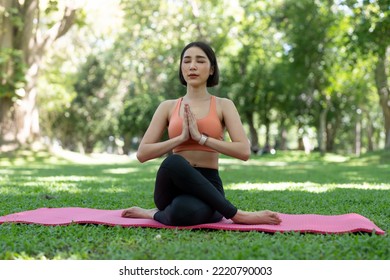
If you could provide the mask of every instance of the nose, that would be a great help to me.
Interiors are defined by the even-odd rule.
[[[197,68],[196,63],[197,62],[191,62],[190,66],[190,70],[195,70]]]

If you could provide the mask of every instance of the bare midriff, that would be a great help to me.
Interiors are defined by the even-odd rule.
[[[176,152],[176,154],[178,154],[184,157],[192,166],[197,167],[216,169],[218,169],[218,167],[219,153],[202,151],[196,151],[190,150],[192,151],[184,151]]]

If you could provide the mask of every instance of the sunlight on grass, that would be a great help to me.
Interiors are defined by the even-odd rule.
[[[68,183],[64,184],[50,185],[48,186],[38,182],[30,182],[23,184],[21,188],[1,188],[0,190],[0,194],[5,195],[26,195],[27,191],[29,194],[34,193],[32,194],[47,192],[52,193],[57,192],[80,193],[82,190],[78,188],[77,184]],[[26,189],[25,187],[29,188],[31,189]]]
[[[28,187],[37,187],[51,191],[65,191],[70,192],[73,188],[73,192],[77,192],[79,191],[74,191],[75,188],[77,188],[77,184],[75,183],[70,183],[51,185],[44,184],[41,182],[27,182],[23,184],[23,186]]]
[[[286,191],[284,190],[293,191],[304,191],[314,193],[321,193],[340,188],[346,189],[350,188],[353,189],[376,190],[390,190],[390,184],[370,185],[372,184],[319,184],[311,182],[298,183],[288,182],[281,182],[279,183],[246,183],[232,184],[226,187],[227,189],[238,190],[250,190],[273,191]]]
[[[7,252],[5,256],[5,259],[10,260],[51,260],[49,259],[58,260],[80,260],[86,257],[86,254],[82,254],[78,253],[79,254],[73,254],[69,256],[67,254],[61,253],[58,254],[51,258],[46,257],[44,253],[41,252],[34,256],[35,255],[30,255],[25,252],[18,253],[16,252]]]
[[[134,168],[131,167],[127,168],[117,168],[107,169],[103,171],[103,173],[112,174],[122,174],[135,173],[139,171],[141,169],[137,168]]]
[[[70,161],[74,163],[85,164],[105,164],[124,163],[128,163],[134,161],[134,158],[125,155],[103,154],[88,154],[88,155],[60,149],[56,149],[52,152],[57,156]]]
[[[43,161],[47,163],[54,164],[66,163],[63,158],[58,157],[46,151],[37,151],[21,150],[11,154],[0,154],[0,167],[20,166],[33,164],[42,163]]]
[[[331,154],[329,153],[324,156],[323,160],[329,162],[336,162],[340,163],[348,161],[351,158],[344,156],[335,154]]]
[[[31,170],[16,170],[6,169],[2,169],[4,170],[0,170],[0,175],[19,175],[17,176],[24,175],[32,175],[35,173]]]
[[[252,166],[287,166],[290,162],[299,163],[305,163],[309,161],[312,163],[316,160],[318,164],[318,159],[319,155],[315,154],[311,155],[306,155],[302,153],[294,152],[282,152],[276,155],[256,156],[252,156],[248,161],[244,162],[240,160],[231,158],[227,158],[223,157],[220,160],[220,164],[223,166],[237,165]],[[320,158],[321,162],[328,163],[343,163],[349,161],[350,157],[334,154],[329,153],[324,156]]]
[[[243,162],[239,160],[235,159],[222,158],[221,160],[220,158],[220,163],[222,164],[222,168],[221,166],[222,170],[224,167],[223,165],[225,165],[229,166],[233,164],[238,165],[242,165],[261,166],[287,166],[288,164],[287,162],[277,161],[264,161],[250,160],[246,162]]]
[[[22,185],[23,187],[32,188],[28,189],[29,193],[44,193],[46,192],[54,195],[61,193],[76,194],[80,194],[93,191],[94,192],[115,194],[119,192],[124,192],[128,191],[126,187],[110,187],[97,190],[94,186],[88,187],[84,187],[76,183],[66,183],[68,182],[46,185],[39,182],[27,182]],[[0,188],[0,195],[25,195],[27,190],[26,188]],[[37,187],[37,190],[33,189]]]
[[[66,184],[72,183],[70,184],[81,182],[92,183],[96,183],[113,182],[119,180],[115,178],[109,178],[111,177],[106,178],[91,176],[76,176],[72,175],[74,176],[60,176],[40,177],[36,176],[32,177],[23,177],[23,181],[18,185],[23,186],[35,186],[46,185],[49,183],[50,185],[55,184],[68,183]],[[11,180],[13,178],[7,178],[9,179],[7,180],[0,180],[0,182],[7,183],[7,181]]]
[[[90,176],[77,176],[71,175],[73,176],[61,176],[41,177],[37,177],[39,182],[50,182],[54,183],[63,182],[81,182],[85,181],[87,182],[96,181],[100,182],[105,180],[100,177]]]

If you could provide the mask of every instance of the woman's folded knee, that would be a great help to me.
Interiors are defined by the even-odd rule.
[[[173,224],[178,225],[193,225],[207,222],[214,213],[215,211],[209,206],[195,197],[187,195],[182,195],[177,197],[172,201],[171,208],[171,215],[170,219]]]
[[[182,156],[177,154],[172,154],[165,158],[161,165],[161,167],[170,169],[175,168],[175,169],[184,165],[185,164],[189,164],[187,160]]]

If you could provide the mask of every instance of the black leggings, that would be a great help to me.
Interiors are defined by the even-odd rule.
[[[166,225],[183,226],[207,223],[218,222],[224,217],[228,219],[234,216],[237,212],[237,208],[228,201],[225,197],[222,182],[216,169],[204,168],[196,168],[190,165],[189,162],[179,155],[174,154],[167,157],[161,165],[157,173],[154,194],[154,200],[159,211],[154,215],[154,219]]]

